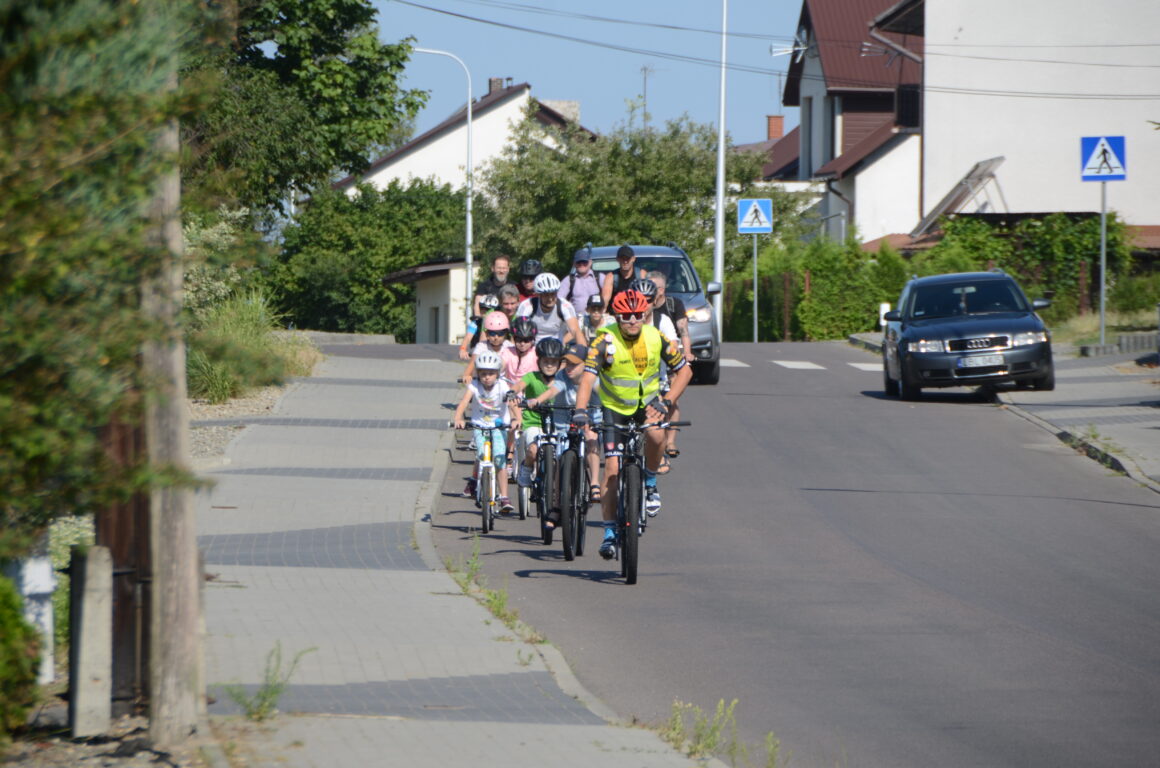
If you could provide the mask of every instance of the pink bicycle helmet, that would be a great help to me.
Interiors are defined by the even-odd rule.
[[[509,330],[509,321],[507,316],[501,311],[491,311],[484,317],[483,324],[485,331],[505,331]]]

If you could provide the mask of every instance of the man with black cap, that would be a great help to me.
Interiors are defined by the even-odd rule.
[[[616,256],[618,264],[618,269],[605,275],[603,281],[601,293],[605,307],[611,306],[612,297],[616,294],[627,289],[632,280],[645,277],[645,269],[635,270],[635,253],[630,245],[622,245],[618,250]]]

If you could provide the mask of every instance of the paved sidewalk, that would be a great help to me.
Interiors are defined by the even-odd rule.
[[[205,472],[217,485],[198,496],[199,542],[210,578],[205,591],[207,681],[214,701],[208,710],[224,741],[238,739],[222,717],[241,713],[222,686],[236,684],[251,693],[259,689],[271,650],[280,646],[283,668],[299,659],[289,687],[277,702],[281,714],[262,728],[247,729],[238,747],[246,765],[331,768],[395,765],[417,768],[467,765],[624,767],[705,765],[674,752],[652,732],[612,723],[613,715],[583,691],[553,647],[523,643],[461,589],[443,569],[431,544],[427,516],[442,482],[453,440],[444,403],[457,401],[460,389],[454,382],[460,368],[442,348],[354,345],[332,348],[316,376],[292,385],[273,415],[253,419],[228,450],[226,462]]]
[[[1155,353],[1126,353],[1097,357],[1076,357],[1072,348],[1054,347],[1053,354],[1056,371],[1056,388],[1049,393],[1003,387],[996,392],[997,401],[1024,418],[1155,491],[1160,492],[1160,370]],[[880,350],[881,334],[859,334],[850,338],[850,342],[876,352]]]

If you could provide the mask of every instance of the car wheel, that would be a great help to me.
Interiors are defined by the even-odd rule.
[[[1055,388],[1055,383],[1054,370],[1053,366],[1049,366],[1045,375],[1036,379],[1032,380],[1032,389],[1039,391],[1053,391]]]
[[[895,397],[899,397],[899,383],[890,378],[887,364],[885,359],[883,359],[883,388],[886,396]]]
[[[695,368],[696,379],[699,384],[715,385],[719,382],[720,372],[720,361],[716,360],[711,363],[701,364],[697,364]]]
[[[900,363],[900,378],[898,383],[900,396],[902,400],[913,401],[920,399],[921,395],[921,387],[911,383],[904,365]]]

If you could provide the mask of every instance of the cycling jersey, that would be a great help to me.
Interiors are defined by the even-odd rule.
[[[631,340],[625,339],[618,325],[614,324],[606,328],[590,348],[585,370],[599,376],[598,390],[604,407],[623,414],[632,414],[648,405],[659,394],[661,361],[671,370],[678,370],[686,364],[683,356],[662,335],[653,325],[643,325],[637,339]]]

